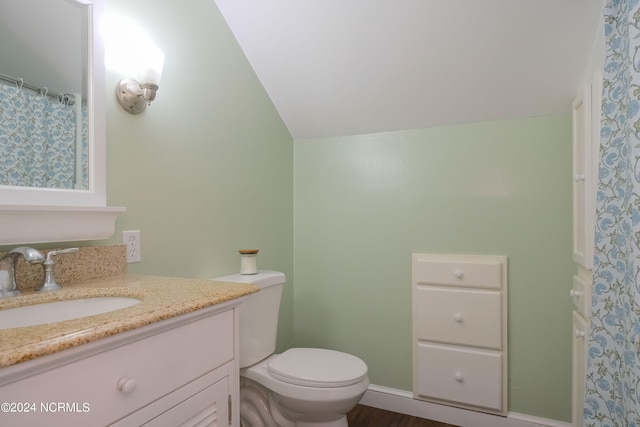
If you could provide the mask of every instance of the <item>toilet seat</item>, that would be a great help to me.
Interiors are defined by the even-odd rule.
[[[269,375],[278,380],[291,384],[312,387],[345,387],[362,381],[367,375],[367,366],[361,359],[349,354],[331,350],[312,348],[293,348],[286,351],[269,361],[268,366]]]

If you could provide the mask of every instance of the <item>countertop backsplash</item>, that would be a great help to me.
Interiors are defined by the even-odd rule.
[[[63,286],[67,284],[87,280],[122,275],[127,273],[126,250],[126,245],[80,247],[78,252],[58,255],[54,257],[56,263],[54,271],[56,282]],[[21,291],[31,290],[44,281],[44,269],[42,264],[29,265],[21,256],[17,262],[16,275],[17,288]],[[40,251],[45,255],[49,252],[57,249],[44,249]],[[7,252],[0,252],[1,258]]]

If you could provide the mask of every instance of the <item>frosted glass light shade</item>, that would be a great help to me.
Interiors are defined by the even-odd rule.
[[[146,58],[140,61],[143,66],[143,68],[139,74],[139,79],[141,83],[149,83],[159,85],[160,79],[162,74],[164,62],[164,56],[163,52],[155,48],[151,48],[142,55]]]

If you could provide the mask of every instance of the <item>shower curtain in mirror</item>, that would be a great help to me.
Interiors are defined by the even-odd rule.
[[[593,294],[591,325],[587,350],[587,373],[585,391],[584,426],[640,427],[640,170],[640,5],[638,0],[607,0],[604,10],[606,52],[604,69],[600,161],[597,192]]]
[[[66,105],[59,100],[12,85],[0,83],[0,185],[58,188],[74,188],[76,180],[76,137],[77,130],[74,107]]]

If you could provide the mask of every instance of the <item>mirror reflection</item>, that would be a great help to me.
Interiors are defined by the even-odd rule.
[[[88,6],[73,0],[0,0],[0,62],[0,185],[10,186],[70,189],[88,189],[89,133],[87,103],[88,84],[87,73],[88,67],[89,15]]]

